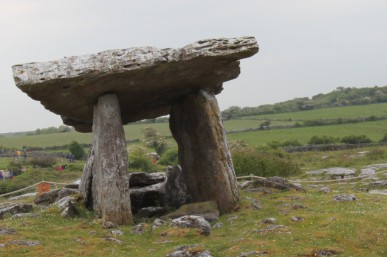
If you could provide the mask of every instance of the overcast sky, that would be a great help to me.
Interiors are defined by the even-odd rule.
[[[387,0],[197,0],[15,0],[0,0],[0,133],[33,130],[62,124],[61,117],[48,111],[38,102],[31,99],[16,87],[13,80],[11,66],[15,64],[55,60],[67,56],[90,54],[112,49],[146,46],[154,46],[160,48],[172,48],[181,47],[201,39],[222,37],[255,36],[260,47],[259,53],[252,57],[241,61],[241,73],[239,78],[224,84],[224,90],[218,97],[219,106],[224,109],[234,105],[241,106],[258,106],[305,96],[310,97],[319,93],[327,93],[340,86],[353,87],[387,86]]]

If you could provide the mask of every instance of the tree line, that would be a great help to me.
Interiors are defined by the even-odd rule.
[[[370,104],[387,102],[387,86],[379,87],[375,86],[373,87],[360,88],[350,87],[337,87],[336,90],[326,94],[318,94],[310,98],[308,97],[297,98],[279,103],[262,105],[255,107],[246,107],[232,106],[221,112],[224,119],[247,116],[280,113],[300,111],[310,110],[320,108],[344,106]]]

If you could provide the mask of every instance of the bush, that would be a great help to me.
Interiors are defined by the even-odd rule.
[[[386,143],[387,141],[387,132],[386,132],[383,137],[379,142],[382,143]]]
[[[367,155],[369,159],[373,160],[382,159],[385,157],[386,153],[386,151],[382,148],[375,148],[371,149]]]
[[[281,154],[275,153],[268,151],[263,152],[252,149],[245,149],[243,150],[233,151],[232,155],[235,171],[237,176],[244,176],[252,174],[258,176],[268,177],[271,176],[278,176],[285,177],[293,175],[300,173],[300,170],[297,164],[294,163],[287,159],[285,153]]]
[[[52,167],[57,161],[55,157],[51,156],[41,156],[39,157],[33,157],[33,158],[29,160],[29,164],[33,166],[44,167]]]
[[[357,136],[351,135],[352,136],[347,136],[342,138],[341,141],[342,143],[351,144],[363,144],[370,143],[373,141],[366,136],[364,135]]]
[[[320,145],[329,144],[333,144],[337,142],[337,139],[333,138],[334,137],[327,136],[323,135],[325,136],[312,136],[308,142],[308,144],[313,145]]]
[[[151,157],[145,150],[140,148],[135,148],[137,149],[132,150],[129,155],[129,169],[133,169],[140,170],[146,172],[150,172],[154,170],[154,164],[152,164]]]
[[[155,129],[150,127],[146,127],[140,130],[140,132],[143,134],[144,139],[143,140],[144,144],[148,147],[155,149],[155,150],[159,155],[163,154],[166,150],[167,148],[167,143],[165,137],[159,135]]]
[[[282,147],[289,147],[302,146],[302,144],[297,140],[288,140],[282,143],[281,144]]]
[[[158,163],[162,165],[173,165],[171,166],[177,165],[179,164],[178,155],[178,148],[171,148],[164,152],[164,153],[161,157]]]
[[[11,161],[10,164],[9,164],[7,169],[12,172],[14,176],[20,175],[22,170],[22,163],[19,161]]]
[[[85,154],[85,152],[81,145],[77,142],[76,141],[72,141],[69,145],[68,148],[69,150],[73,155],[75,159],[81,159]]]

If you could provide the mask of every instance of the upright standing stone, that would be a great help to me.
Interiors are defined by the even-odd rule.
[[[213,200],[217,201],[219,208],[221,212],[228,212],[234,210],[238,197],[238,193],[235,174],[227,141],[218,105],[214,94],[200,90],[196,93],[192,93],[183,98],[172,105],[170,120],[170,128],[173,135],[178,144],[179,150],[179,159],[187,186],[194,202]]]
[[[132,223],[132,218],[129,187],[128,164],[128,156],[126,147],[125,136],[121,120],[121,115],[117,96],[113,94],[108,94],[100,97],[94,108],[93,133],[93,137],[94,160],[92,167],[93,179],[92,184],[93,208],[102,219],[119,224],[128,224]]]

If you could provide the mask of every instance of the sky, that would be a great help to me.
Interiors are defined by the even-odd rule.
[[[52,126],[57,127],[63,123],[59,116],[47,110],[38,102],[33,100],[15,86],[13,79],[11,67],[16,64],[56,60],[64,57],[96,53],[105,50],[135,47],[152,46],[159,48],[178,48],[202,39],[227,37],[254,36],[260,48],[259,53],[250,58],[241,60],[241,74],[237,79],[224,83],[224,91],[217,97],[219,105],[222,110],[232,106],[256,106],[288,100],[298,97],[309,97],[321,93],[327,93],[339,87],[370,87],[387,85],[387,1],[383,0],[192,0],[41,0],[0,0],[0,133],[35,130]]]

